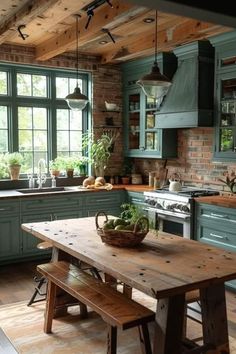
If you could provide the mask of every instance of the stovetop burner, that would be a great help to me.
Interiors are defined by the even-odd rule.
[[[208,196],[217,195],[219,194],[219,192],[211,189],[201,189],[193,187],[183,186],[181,191],[175,192],[169,191],[169,187],[167,186],[160,189],[154,190],[154,192],[159,193],[166,193],[176,195],[192,197]]]

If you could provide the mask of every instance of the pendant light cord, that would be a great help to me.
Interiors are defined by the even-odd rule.
[[[155,61],[153,62],[157,63],[157,11],[156,9],[155,16]]]
[[[78,21],[79,15],[76,15],[76,87],[78,87],[79,71],[79,53],[78,38],[79,40],[78,35],[78,29],[79,31],[78,25]]]

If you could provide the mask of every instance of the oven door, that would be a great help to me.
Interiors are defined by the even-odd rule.
[[[161,210],[153,208],[147,208],[146,211],[148,212],[148,216],[152,227],[161,231],[180,236],[186,238],[190,239],[191,237],[190,215],[182,214],[164,210]]]

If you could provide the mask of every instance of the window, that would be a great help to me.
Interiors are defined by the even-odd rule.
[[[82,134],[87,130],[90,125],[88,121],[88,113],[87,109],[80,112],[70,111],[65,100],[66,95],[73,92],[76,85],[76,73],[68,70],[57,70],[45,68],[39,68],[9,65],[0,65],[0,153],[19,151],[24,155],[24,165],[20,172],[25,173],[36,173],[39,159],[44,158],[46,163],[58,156],[82,155]],[[79,87],[84,94],[88,95],[88,84],[89,76],[86,74],[81,74],[79,80]]]

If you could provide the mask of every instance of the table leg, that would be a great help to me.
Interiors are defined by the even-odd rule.
[[[178,295],[168,298],[158,300],[157,305],[156,315],[155,322],[156,322],[155,326],[154,339],[153,354],[181,354],[181,346],[183,326],[184,319],[185,303],[185,294]]]
[[[223,353],[225,354],[230,353],[229,346],[228,328],[226,306],[225,291],[224,282],[219,284],[211,285],[206,288],[200,289],[200,296],[202,313],[203,333],[203,338],[204,344],[211,344],[215,349],[207,353],[212,353],[216,354],[219,353]]]

